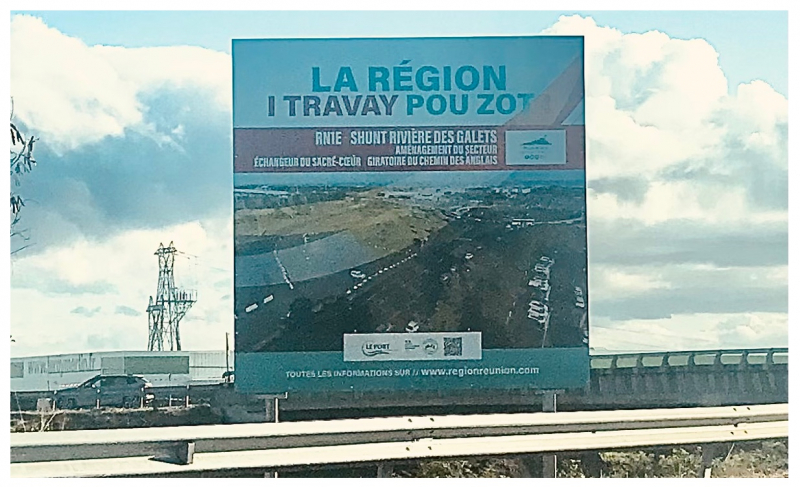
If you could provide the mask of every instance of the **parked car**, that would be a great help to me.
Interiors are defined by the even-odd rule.
[[[100,406],[114,406],[131,408],[150,405],[154,398],[151,383],[141,376],[133,375],[98,375],[74,387],[65,388],[55,392],[54,397],[56,406],[63,409],[92,408],[97,406],[98,402]]]
[[[529,308],[532,309],[542,310],[547,309],[547,306],[538,301],[534,300],[530,302],[529,303]]]
[[[534,271],[540,273],[546,274],[549,278],[549,265],[545,265],[538,263],[534,265]]]

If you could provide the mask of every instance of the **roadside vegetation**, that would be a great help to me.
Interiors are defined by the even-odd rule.
[[[684,447],[667,450],[609,451],[600,453],[599,477],[608,478],[696,478],[701,466],[701,452],[699,447]],[[744,442],[730,445],[725,456],[712,462],[711,476],[719,478],[788,478],[788,439],[776,440]],[[521,457],[519,458],[441,461],[425,461],[409,467],[395,469],[394,476],[399,477],[513,478],[529,474],[537,476],[535,461]],[[589,473],[591,469],[584,464],[584,456],[559,456],[558,469],[558,478],[582,478],[596,476]]]

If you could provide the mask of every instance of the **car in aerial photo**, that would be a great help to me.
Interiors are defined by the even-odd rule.
[[[97,375],[74,387],[69,387],[55,391],[54,400],[56,407],[63,409],[93,408],[99,406],[111,406],[127,408],[143,407],[151,404],[154,398],[152,391],[152,384],[143,377],[136,375]]]

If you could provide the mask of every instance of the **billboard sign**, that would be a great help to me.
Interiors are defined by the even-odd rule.
[[[234,232],[236,388],[245,393],[279,393],[295,390],[350,390],[560,388],[583,387],[589,374],[587,305],[583,37],[523,37],[367,39],[253,39],[233,41]]]

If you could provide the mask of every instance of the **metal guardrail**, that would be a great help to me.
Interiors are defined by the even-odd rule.
[[[11,477],[77,477],[176,474],[225,469],[294,467],[303,465],[348,464],[404,459],[454,457],[587,450],[647,446],[710,443],[788,437],[788,404],[752,406],[583,412],[377,418],[287,423],[271,423],[11,434]]]
[[[788,363],[788,348],[764,348],[757,349],[713,350],[653,352],[609,354],[591,356],[590,363],[592,369],[650,368],[735,365],[780,365]]]

